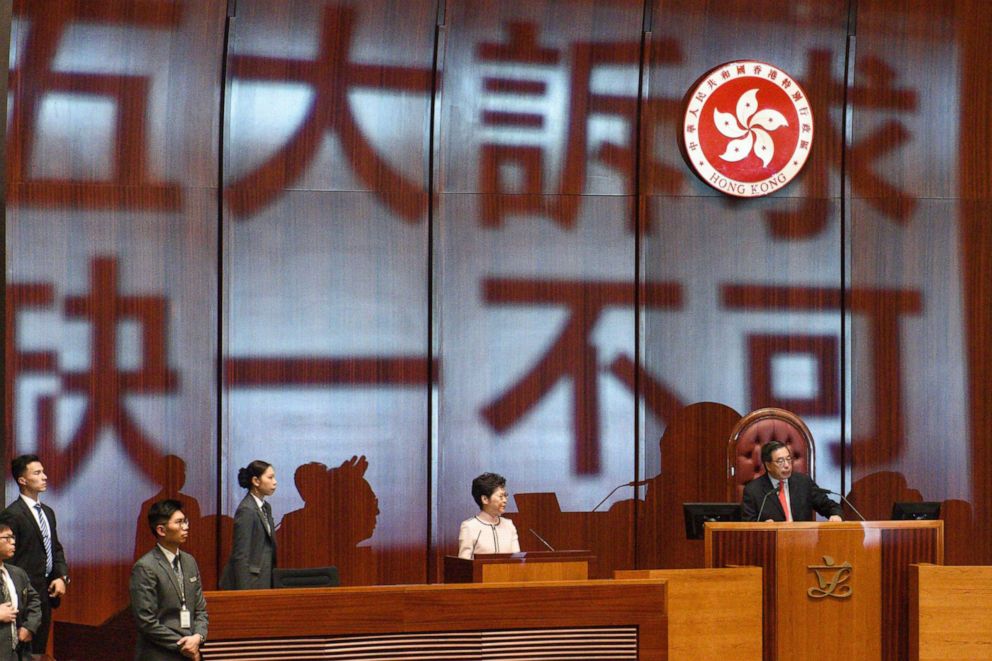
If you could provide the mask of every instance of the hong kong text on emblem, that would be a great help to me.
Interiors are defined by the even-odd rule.
[[[682,133],[684,154],[689,164],[702,180],[719,191],[738,197],[756,197],[769,194],[783,187],[799,173],[809,156],[814,132],[813,117],[808,96],[794,78],[775,66],[762,62],[746,60],[729,62],[716,67],[703,76],[687,96]]]

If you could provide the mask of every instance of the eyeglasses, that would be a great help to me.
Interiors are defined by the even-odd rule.
[[[184,528],[189,528],[190,526],[190,521],[187,519],[182,519],[176,522],[175,522],[179,527]]]
[[[16,541],[16,537],[12,535],[3,535],[5,536],[0,536],[0,540],[4,540],[12,543]]]
[[[784,457],[782,458],[776,459],[771,462],[775,464],[780,467],[793,463],[793,457]]]

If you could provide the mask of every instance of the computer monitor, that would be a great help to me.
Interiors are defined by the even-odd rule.
[[[741,512],[739,503],[683,503],[686,534],[686,539],[702,539],[704,535],[704,522],[732,522],[741,520]]]
[[[941,506],[941,502],[935,502],[928,501],[924,502],[894,502],[891,517],[892,520],[935,520],[939,519]]]
[[[305,568],[277,568],[273,570],[273,588],[331,587],[340,585],[338,570],[336,566]]]

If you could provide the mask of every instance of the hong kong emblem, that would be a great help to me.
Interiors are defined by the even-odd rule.
[[[738,197],[757,197],[770,194],[786,185],[800,172],[810,153],[814,132],[814,124],[809,98],[795,79],[777,67],[759,61],[733,61],[718,66],[703,76],[687,96],[682,132],[683,152],[690,166],[703,181],[721,192]]]

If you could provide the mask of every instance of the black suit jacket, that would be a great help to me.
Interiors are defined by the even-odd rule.
[[[15,553],[9,562],[25,571],[42,600],[48,599],[48,584],[55,578],[69,575],[63,549],[58,537],[57,524],[54,511],[42,502],[41,506],[49,524],[52,544],[53,568],[50,574],[45,574],[46,556],[40,528],[34,515],[23,499],[18,496],[0,515],[0,521],[9,525],[16,538],[16,546]],[[57,606],[58,599],[50,599],[53,606]]]
[[[823,490],[819,488],[808,475],[794,472],[787,482],[788,486],[791,512],[794,521],[812,521],[814,511],[825,517],[833,515],[841,516],[842,512],[840,505],[831,500]],[[764,474],[745,485],[742,503],[742,518],[746,521],[757,521],[760,510],[762,520],[786,521],[785,513],[777,496],[771,480],[768,475]]]
[[[249,492],[242,500],[235,512],[232,550],[229,560],[223,571],[219,584],[220,589],[264,589],[272,587],[272,571],[276,564],[275,525],[270,513],[268,517],[268,532],[262,512],[257,505],[253,497]]]

